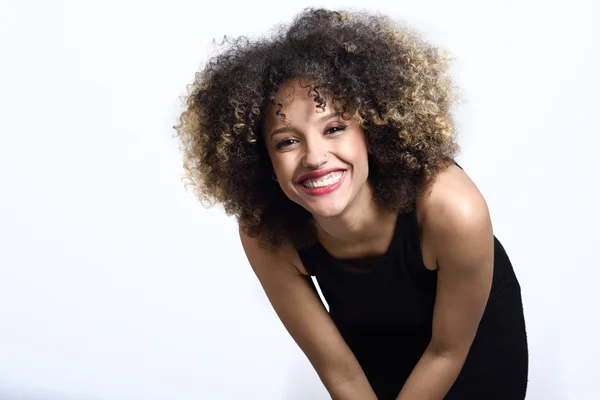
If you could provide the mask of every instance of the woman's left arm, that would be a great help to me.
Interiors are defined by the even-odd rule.
[[[396,400],[442,400],[452,386],[461,370],[481,320],[490,292],[493,273],[494,245],[493,233],[488,209],[485,201],[476,187],[463,172],[459,171],[442,175],[427,199],[423,201],[424,215],[422,225],[423,235],[436,258],[438,275],[431,341],[398,396]]]

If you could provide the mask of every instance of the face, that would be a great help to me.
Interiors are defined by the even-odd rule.
[[[368,155],[365,135],[362,127],[355,119],[345,120],[335,112],[329,100],[324,111],[316,107],[313,97],[308,94],[308,88],[301,87],[298,81],[291,81],[281,86],[276,96],[277,101],[283,105],[281,112],[285,114],[287,122],[275,114],[276,109],[273,105],[267,109],[263,125],[263,135],[279,185],[288,198],[305,208],[315,216],[332,217],[339,215],[358,203],[371,200],[371,190],[367,182],[368,172]]]

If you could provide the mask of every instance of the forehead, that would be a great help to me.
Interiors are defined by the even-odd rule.
[[[318,107],[318,103],[314,99],[316,93],[310,89],[312,88],[309,81],[292,80],[281,85],[275,95],[275,105],[269,103],[265,109],[264,124],[269,126],[280,125],[284,125],[284,119],[275,113],[281,108],[281,113],[285,114],[287,122],[296,123],[308,122],[312,119],[323,115],[323,110]],[[329,100],[326,104],[326,110],[332,108]]]
[[[309,98],[308,93],[311,88],[310,83],[305,81],[301,81],[297,79],[292,79],[294,80],[287,81],[280,85],[280,86],[275,94],[275,101],[284,105],[290,105],[296,97],[300,98],[302,101],[302,98]]]

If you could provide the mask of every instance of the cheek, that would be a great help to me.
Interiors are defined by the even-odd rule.
[[[348,142],[345,152],[352,161],[357,167],[359,166],[362,168],[368,166],[368,153],[366,144],[362,136],[357,135],[353,140]]]
[[[280,154],[276,152],[272,149],[267,147],[266,151],[269,159],[273,168],[273,169],[277,170],[279,169],[281,164],[282,164],[281,154]]]
[[[352,163],[354,167],[354,175],[360,180],[367,180],[369,173],[369,163],[368,152],[364,141],[356,141],[353,145]]]
[[[277,175],[281,184],[282,181],[288,181],[293,178],[295,171],[296,167],[296,163],[293,157],[285,156],[289,154],[279,154],[271,157],[271,161],[273,168]]]

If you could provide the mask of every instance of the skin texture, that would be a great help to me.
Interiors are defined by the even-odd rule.
[[[418,205],[420,224],[422,228],[423,257],[428,267],[438,271],[437,295],[434,308],[432,340],[398,396],[398,400],[425,399],[442,399],[458,376],[474,338],[488,299],[492,283],[494,251],[492,227],[488,209],[483,197],[469,177],[457,167],[450,167],[438,175],[430,194],[420,200]]]
[[[393,222],[392,213],[381,212],[380,208],[373,200],[373,191],[367,179],[369,172],[367,144],[363,128],[356,119],[344,120],[331,105],[322,110],[315,107],[313,98],[307,92],[300,80],[292,80],[284,84],[277,95],[277,99],[283,106],[282,110],[286,115],[286,123],[276,116],[272,107],[267,109],[267,115],[263,127],[265,144],[279,185],[287,197],[311,213],[321,242],[337,242],[352,247],[364,242],[366,230],[376,235],[381,226]],[[323,196],[313,196],[305,193],[298,180],[302,175],[314,171],[338,168],[345,170],[341,186],[333,192]]]
[[[376,400],[376,396],[358,362],[336,327],[320,299],[310,277],[308,277],[295,249],[291,244],[284,244],[275,252],[261,246],[259,240],[248,235],[240,228],[240,239],[251,266],[275,311],[291,336],[305,354],[333,399],[338,400]]]
[[[283,85],[277,98],[283,106],[282,110],[290,123],[285,124],[275,114],[273,107],[268,107],[263,130],[265,143],[276,175],[281,188],[288,198],[301,206],[315,216],[322,218],[332,217],[352,210],[346,210],[347,205],[358,197],[365,204],[372,195],[372,191],[365,185],[368,175],[367,146],[362,126],[355,120],[344,121],[330,104],[322,111],[314,107],[314,101],[299,84],[296,79]],[[300,187],[298,180],[304,173],[327,168],[342,168],[346,173],[341,187],[331,196],[312,196],[305,193]]]

